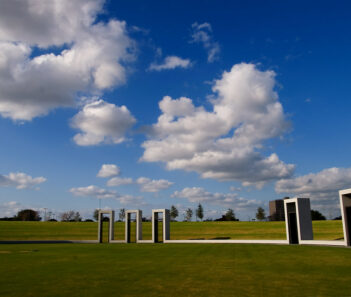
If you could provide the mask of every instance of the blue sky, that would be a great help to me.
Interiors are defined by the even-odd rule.
[[[21,208],[49,209],[57,215],[66,210],[79,210],[87,219],[99,204],[107,208],[141,208],[147,216],[152,208],[167,208],[174,204],[182,211],[188,207],[195,208],[199,202],[204,205],[206,217],[217,217],[228,208],[233,208],[240,219],[253,218],[258,205],[267,208],[267,201],[287,196],[303,196],[311,198],[312,207],[331,217],[338,215],[338,190],[351,187],[351,162],[349,157],[350,127],[346,112],[350,107],[349,83],[351,64],[349,57],[351,47],[349,5],[347,1],[263,1],[166,1],[73,1],[9,1],[0,4],[0,201],[0,216],[12,215]]]

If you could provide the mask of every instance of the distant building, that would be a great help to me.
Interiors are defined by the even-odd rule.
[[[269,218],[270,221],[283,221],[285,220],[284,207],[284,199],[287,199],[290,197],[286,197],[283,199],[279,199],[275,200],[269,202],[269,209],[270,213]]]

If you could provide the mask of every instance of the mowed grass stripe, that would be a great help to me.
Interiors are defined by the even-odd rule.
[[[207,239],[219,238],[238,239],[286,239],[285,222],[171,222],[171,239],[196,239],[200,238]],[[97,222],[10,222],[0,221],[0,240],[42,240],[97,239]],[[314,239],[321,240],[334,240],[343,238],[342,221],[313,221]],[[120,222],[115,222],[115,240],[124,239],[124,223]],[[151,222],[144,222],[142,227],[143,229],[143,239],[151,239]],[[108,223],[104,222],[103,234],[104,241],[107,241]],[[135,238],[135,222],[131,226],[132,238]],[[159,227],[159,234],[162,235],[162,225],[160,222]]]
[[[110,293],[114,296],[350,296],[351,288],[351,278],[349,272],[351,268],[351,249],[343,248],[300,246],[245,245],[206,244],[200,245],[181,244],[177,245],[164,245],[160,244],[138,245],[134,244],[126,245],[90,244],[68,245],[46,244],[34,245],[0,245],[0,296],[105,296]]]

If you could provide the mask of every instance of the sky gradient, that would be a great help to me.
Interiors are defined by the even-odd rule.
[[[310,197],[313,208],[330,218],[340,215],[337,190],[351,188],[350,127],[346,112],[351,107],[349,82],[351,65],[350,6],[347,1],[239,1],[142,1],[49,0],[4,0],[0,5],[0,216],[12,216],[22,208],[47,209],[58,215],[64,210],[77,210],[87,219],[100,204],[104,208],[141,208],[146,216],[151,214],[151,209],[178,206],[182,220],[183,211],[200,203],[204,206],[206,218],[216,218],[231,207],[242,221],[254,218],[257,207],[262,206],[268,211],[268,201],[286,196]]]

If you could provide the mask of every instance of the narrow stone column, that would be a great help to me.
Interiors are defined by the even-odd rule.
[[[102,215],[103,215],[100,210],[98,213],[98,242],[101,243],[102,243]]]
[[[164,210],[163,219],[163,242],[165,242],[165,240],[170,240],[170,210],[166,209]]]
[[[141,239],[142,241],[142,212],[141,210],[137,210],[136,217],[136,242],[140,241]]]
[[[113,211],[112,210],[110,216],[109,231],[109,241],[113,241],[114,239],[114,228],[115,216],[115,212]]]

